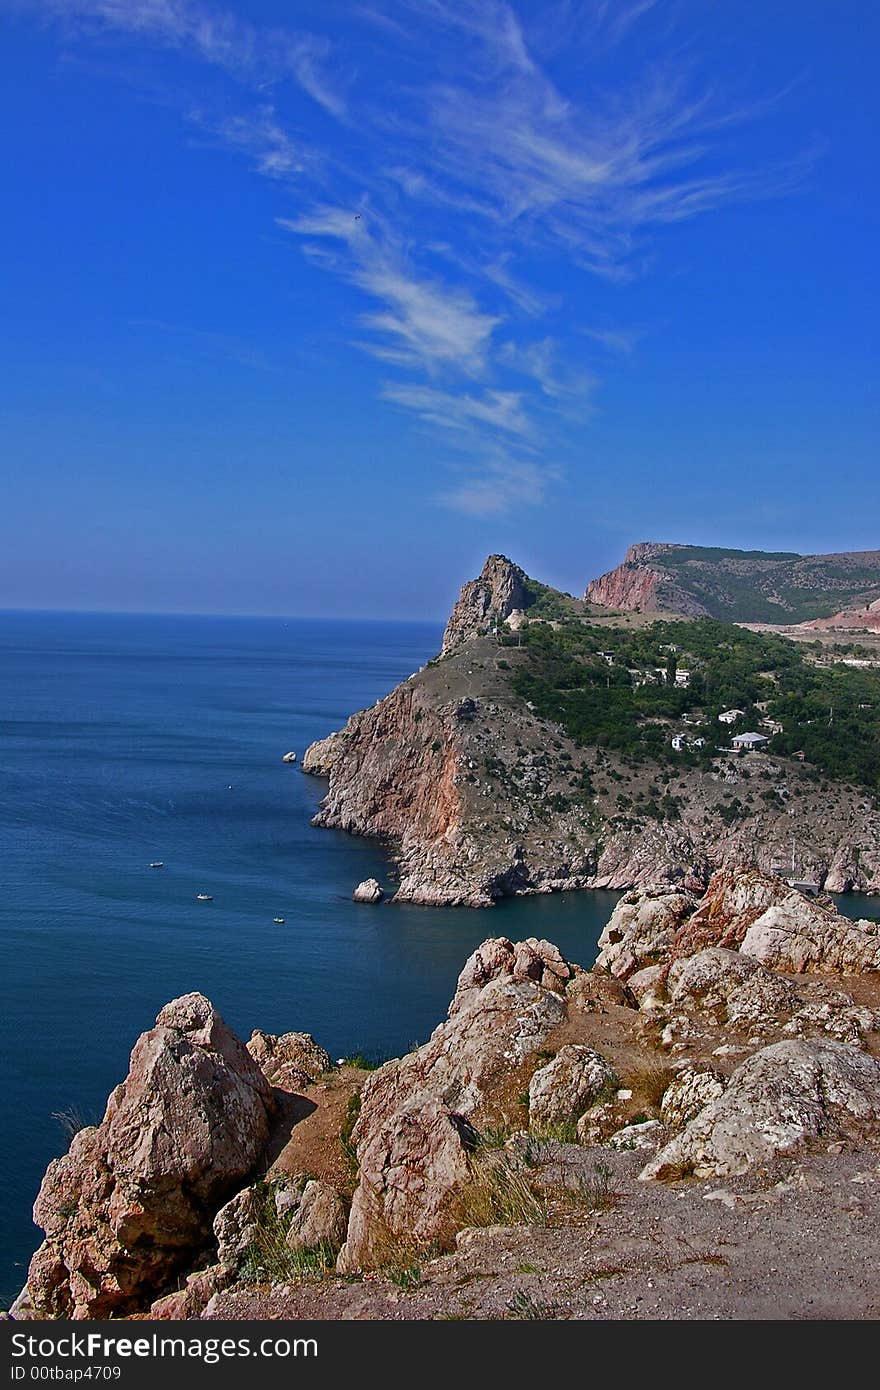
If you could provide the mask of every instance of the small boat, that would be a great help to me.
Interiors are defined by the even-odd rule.
[[[275,916],[272,921],[276,924],[281,925],[285,923],[285,918],[281,916]]]
[[[196,900],[202,902],[209,902],[213,901],[213,896],[203,893],[198,893],[196,896]]]
[[[288,751],[283,755],[281,760],[286,763],[295,763],[297,759],[297,755],[295,751]]]
[[[152,861],[149,865],[149,869],[164,869],[164,861]]]

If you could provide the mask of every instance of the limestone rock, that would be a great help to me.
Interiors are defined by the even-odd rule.
[[[104,1317],[146,1306],[210,1239],[212,1216],[253,1168],[267,1140],[274,1103],[268,1082],[245,1048],[202,995],[190,994],[164,1006],[153,1029],[142,1035],[133,1049],[128,1077],[110,1096],[103,1122],[76,1135],[67,1154],[50,1164],[34,1207],[34,1220],[46,1231],[46,1239],[33,1258],[28,1277],[29,1296],[41,1317]]]
[[[661,1142],[666,1132],[665,1126],[657,1118],[628,1125],[614,1132],[607,1140],[608,1146],[623,1151],[656,1149]]]
[[[443,636],[442,651],[446,654],[470,638],[489,631],[494,624],[501,624],[516,610],[526,609],[533,600],[527,588],[527,575],[517,566],[503,555],[490,555],[486,561],[479,578],[465,584],[454,607]]]
[[[807,1141],[821,1136],[836,1140],[849,1135],[863,1137],[880,1123],[880,1062],[844,1044],[833,1042],[785,1042],[765,1047],[742,1063],[734,1072],[724,1093],[704,1107],[639,1174],[643,1180],[692,1174],[698,1177],[737,1175],[779,1155],[794,1152]]]
[[[660,964],[641,968],[628,978],[627,986],[634,997],[640,1010],[647,1011],[662,1007],[666,1002],[666,969]]]
[[[723,1076],[711,1069],[687,1067],[678,1072],[664,1092],[661,1104],[661,1117],[663,1124],[672,1130],[682,1129],[708,1104],[722,1095],[727,1084]]]
[[[254,1030],[247,1044],[247,1050],[272,1086],[285,1090],[297,1090],[315,1081],[333,1065],[329,1054],[308,1033],[292,1032],[281,1035],[274,1035],[258,1030]]]
[[[362,1091],[361,1112],[352,1136],[359,1164],[359,1180],[352,1204],[346,1240],[337,1267],[345,1273],[376,1266],[400,1243],[444,1238],[452,1226],[456,1201],[471,1172],[469,1157],[477,1138],[470,1121],[491,1091],[534,1051],[566,1016],[563,987],[572,970],[551,944],[534,941],[516,944],[504,939],[485,941],[464,965],[447,1019],[423,1046],[373,1072]]]
[[[566,1000],[569,1006],[583,1012],[602,1012],[610,1005],[629,1008],[633,1008],[637,1001],[629,986],[613,976],[595,971],[587,971],[573,966],[574,973],[566,988]]]
[[[696,900],[690,893],[650,890],[628,893],[617,904],[600,937],[596,966],[625,981],[640,968],[668,959],[674,945],[677,932],[684,920],[694,911]]]
[[[359,883],[353,893],[353,900],[360,903],[375,904],[381,902],[384,894],[379,882],[374,878],[369,878]]]
[[[800,894],[792,894],[784,900],[770,907],[750,925],[743,938],[740,950],[774,969],[794,974],[809,971],[849,974],[880,969],[880,924],[866,920],[853,922],[831,910],[825,909],[802,898]]]
[[[587,1108],[591,1106],[601,1094],[618,1082],[614,1070],[603,1056],[588,1046],[570,1045],[562,1048],[553,1060],[533,1074],[529,1086],[529,1127],[534,1133],[577,1121]]]
[[[302,771],[311,775],[329,777],[339,759],[343,757],[346,750],[346,734],[344,730],[334,732],[312,743],[303,754]]]
[[[286,1235],[286,1244],[293,1249],[312,1249],[319,1246],[329,1247],[335,1256],[345,1239],[348,1215],[347,1207],[336,1189],[326,1182],[312,1179],[306,1184]]]

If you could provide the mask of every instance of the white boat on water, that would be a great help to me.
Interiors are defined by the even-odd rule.
[[[285,918],[281,916],[276,916],[272,919],[274,923],[280,925],[285,923]]]
[[[164,861],[152,861],[149,865],[149,869],[160,869],[164,868]]]
[[[213,896],[203,893],[198,893],[196,896],[196,900],[202,902],[208,902],[213,901]]]

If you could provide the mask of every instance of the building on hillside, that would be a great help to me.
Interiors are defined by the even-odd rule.
[[[679,670],[675,671],[675,685],[679,687],[686,688],[690,685],[691,673],[689,670]]]
[[[739,751],[752,751],[766,744],[769,740],[766,736],[757,732],[746,732],[733,737],[732,742],[733,748]]]
[[[744,717],[745,712],[743,710],[734,708],[721,712],[718,717],[718,721],[729,725],[734,723],[739,719]]]
[[[760,720],[761,728],[767,732],[768,736],[772,736],[783,732],[783,724],[777,720],[770,717],[765,717]]]

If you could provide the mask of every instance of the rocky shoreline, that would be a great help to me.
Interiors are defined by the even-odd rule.
[[[783,881],[751,870],[716,872],[704,894],[658,888],[624,896],[602,934],[592,970],[566,960],[551,942],[489,939],[466,961],[445,1019],[423,1046],[370,1072],[354,1061],[338,1066],[307,1033],[254,1034],[245,1047],[201,994],[168,1004],[134,1047],[128,1077],[111,1094],[101,1125],[83,1129],[47,1171],[33,1213],[46,1234],[12,1314],[17,1318],[445,1317],[792,1316],[874,1317],[880,1310],[868,1271],[880,1252],[880,1214],[874,1197],[880,1168],[880,924],[841,918],[830,902],[807,900]]]
[[[790,859],[795,834],[800,874],[828,892],[880,893],[880,813],[864,788],[818,779],[798,761],[753,752],[745,761],[719,757],[709,771],[681,767],[659,787],[656,768],[635,768],[615,752],[580,747],[556,724],[539,717],[513,690],[513,677],[527,654],[515,646],[499,646],[493,627],[518,622],[530,580],[504,557],[492,556],[479,580],[465,586],[445,631],[442,659],[430,663],[372,707],[353,715],[343,729],[311,745],[302,761],[303,772],[328,779],[328,788],[313,824],[383,840],[396,858],[400,881],[394,899],[432,905],[489,906],[500,897],[588,888],[628,889],[660,883],[695,890],[704,888],[715,868],[749,864],[768,872]],[[664,797],[674,814],[641,814],[637,807]],[[624,786],[630,808],[620,810]]]

